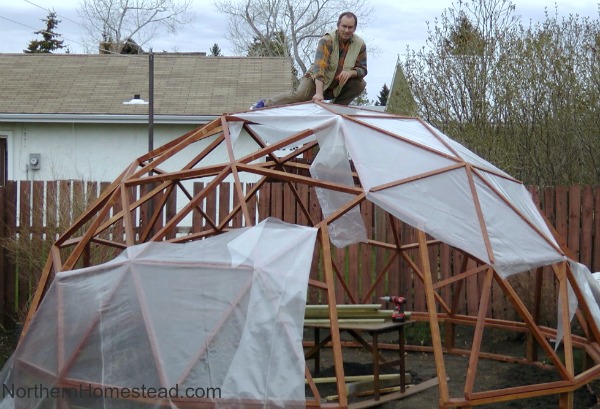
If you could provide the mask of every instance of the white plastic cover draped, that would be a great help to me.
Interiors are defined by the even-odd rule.
[[[325,129],[319,131],[316,135],[320,148],[310,168],[311,175],[316,179],[354,187],[354,182],[342,134],[340,127],[341,119]],[[329,225],[330,240],[339,248],[355,243],[367,241],[367,236],[359,206],[357,205]],[[357,195],[320,188],[316,188],[317,195],[324,217],[328,218],[345,205],[355,199]]]
[[[248,401],[270,407],[305,408],[304,361],[302,346],[302,331],[308,279],[317,230],[268,219],[255,227],[234,231],[201,241],[183,244],[149,243],[128,248],[121,256],[103,265],[57,274],[26,335],[3,372],[3,384],[14,385],[18,397],[3,399],[0,407],[13,408],[59,407],[60,400],[47,395],[49,391],[64,396],[71,406],[112,408],[159,407],[167,403],[173,407],[207,398],[215,400],[217,408],[240,408]],[[27,395],[18,395],[19,391],[30,391]]]
[[[298,104],[241,114],[236,116],[258,123],[249,127],[263,139],[270,144],[278,142],[294,133],[309,129],[313,131],[314,135],[297,142],[293,147],[317,139],[320,149],[310,168],[311,175],[316,179],[349,186],[354,186],[354,182],[343,137],[344,133],[341,129],[342,117],[315,104]],[[332,243],[339,248],[355,243],[368,241],[359,206],[357,206],[329,225],[329,232]],[[317,196],[325,219],[349,202],[355,199],[356,195],[320,188],[316,188]],[[335,107],[345,113],[359,113],[364,111],[347,107]]]
[[[384,118],[358,118],[354,121],[347,121],[346,144],[367,194],[367,198],[400,219],[455,247],[459,248],[493,266],[501,275],[506,276],[534,267],[560,261],[565,258],[524,186],[438,131],[416,119]]]
[[[348,180],[346,165],[339,163],[349,151],[368,199],[402,220],[455,247],[459,248],[493,266],[501,275],[506,276],[531,268],[566,260],[529,194],[522,184],[431,126],[416,118],[408,118],[356,108],[331,105],[326,108],[313,103],[306,103],[257,110],[235,115],[254,124],[254,128],[260,135],[262,125],[266,131],[264,137],[268,141],[282,140],[293,132],[312,129],[317,137],[321,149],[327,149],[313,165],[313,170],[320,167],[328,172],[313,171],[313,177],[332,181],[335,174],[341,177],[336,181]],[[349,244],[352,240],[361,242],[363,223],[340,223],[333,229],[339,237],[352,238],[335,244]],[[352,198],[337,194],[319,194],[319,200],[326,216]],[[273,132],[277,129],[282,130],[280,139]]]
[[[575,279],[577,285],[585,300],[597,327],[600,328],[600,285],[594,276],[585,265],[569,259],[569,266]],[[572,320],[578,306],[578,301],[571,285],[569,281],[567,286],[568,296],[568,308],[570,320]],[[564,334],[564,329],[562,323],[562,309],[564,308],[561,304],[559,296],[558,303],[557,332],[556,348],[558,348]]]

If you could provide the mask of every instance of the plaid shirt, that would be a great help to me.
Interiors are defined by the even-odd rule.
[[[329,65],[329,60],[333,47],[333,40],[331,36],[325,35],[319,40],[315,56],[315,61],[309,69],[306,75],[324,82],[324,73]],[[366,46],[364,43],[360,51],[353,69],[356,70],[358,78],[361,78],[367,75],[367,57]],[[341,72],[344,65],[344,61],[347,54],[350,42],[354,40],[351,38],[349,42],[346,43],[340,42],[339,47],[340,51],[339,62],[336,72],[335,77]],[[331,88],[336,84],[338,80],[334,80],[334,84],[329,87]]]

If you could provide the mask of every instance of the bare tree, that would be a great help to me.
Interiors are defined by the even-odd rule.
[[[268,55],[291,57],[298,72],[305,73],[313,58],[317,41],[322,35],[336,27],[339,14],[345,11],[353,11],[357,16],[359,21],[358,28],[367,24],[371,9],[367,0],[215,0],[214,4],[219,11],[227,15],[229,19],[228,23],[229,39],[232,43],[237,54],[244,55],[259,41],[267,48]],[[283,43],[275,44],[272,39],[278,39]],[[283,37],[277,34],[284,33]]]
[[[127,41],[133,41],[141,47],[162,31],[174,33],[181,26],[191,21],[189,9],[193,0],[82,0],[78,12],[83,21],[83,25],[92,44],[97,44],[101,42],[111,44],[110,52],[119,53]]]
[[[514,15],[514,5],[508,0],[459,0],[457,5],[445,11],[429,30],[428,47],[415,52],[410,50],[401,67],[418,108],[418,114],[486,158],[525,182],[546,185],[578,183],[598,183],[600,179],[600,162],[597,158],[600,142],[597,131],[600,114],[600,60],[597,51],[600,40],[600,20],[571,16],[561,19],[547,12],[545,21],[525,27]],[[388,109],[396,105],[396,92],[393,86]]]

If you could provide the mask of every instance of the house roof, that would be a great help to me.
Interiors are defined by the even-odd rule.
[[[0,122],[8,113],[26,116],[68,115],[106,115],[115,116],[148,114],[148,105],[122,104],[138,93],[145,102],[149,100],[149,55],[47,54],[0,54]],[[156,53],[154,57],[154,114],[158,116],[209,116],[245,110],[257,99],[292,89],[291,61],[287,58],[249,57],[207,57],[197,53]]]

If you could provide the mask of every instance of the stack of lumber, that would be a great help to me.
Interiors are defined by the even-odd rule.
[[[336,305],[336,309],[339,323],[354,323],[358,324],[379,323],[387,322],[391,321],[393,310],[383,310],[381,304],[344,304],[342,305]],[[329,309],[327,305],[307,305],[305,309],[305,325],[316,325],[329,323]]]

